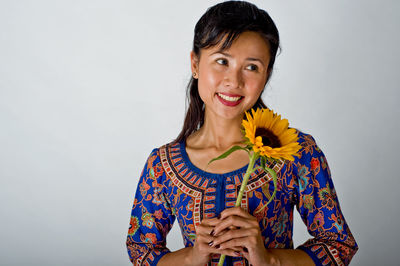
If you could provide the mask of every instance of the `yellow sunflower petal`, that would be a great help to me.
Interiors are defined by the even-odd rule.
[[[292,128],[288,128],[289,124],[287,119],[282,119],[280,115],[278,115],[268,108],[262,109],[258,109],[256,110],[252,109],[245,113],[246,118],[241,122],[244,129],[245,135],[252,145],[254,152],[258,152],[261,156],[265,156],[277,159],[284,159],[293,161],[295,156],[299,157],[298,152],[302,147],[298,144],[298,137],[297,130]],[[270,133],[275,135],[279,141],[279,147],[274,146],[274,148],[264,145],[262,141],[262,136],[256,136],[257,128],[264,128],[270,131]]]
[[[274,114],[272,117],[270,123],[269,121],[268,129],[272,130],[274,127],[276,123],[278,123],[281,119],[280,115],[278,115]]]
[[[283,131],[288,128],[288,126],[289,124],[287,119],[283,119],[276,122],[271,129],[274,133],[278,136],[282,135]]]
[[[296,142],[298,138],[298,135],[296,134],[296,130],[292,128],[286,130],[281,134],[280,141],[281,139],[281,144],[284,145],[294,142]]]

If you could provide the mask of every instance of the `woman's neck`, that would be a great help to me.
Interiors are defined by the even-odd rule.
[[[239,145],[243,140],[243,135],[240,129],[242,120],[241,116],[232,119],[228,119],[214,115],[208,113],[205,117],[203,126],[197,131],[189,137],[188,141],[190,142],[190,145],[199,148],[201,147],[206,148],[213,148],[217,150],[225,150],[229,148],[233,145]]]

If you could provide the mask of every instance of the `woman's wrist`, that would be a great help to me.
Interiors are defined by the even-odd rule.
[[[165,254],[160,260],[157,265],[158,266],[170,265],[189,266],[195,265],[196,266],[202,266],[207,263],[204,263],[198,264],[198,259],[196,260],[193,255],[193,247],[187,247],[176,251]]]
[[[194,247],[188,247],[186,252],[184,260],[184,264],[182,265],[193,266],[203,266],[207,263],[200,262],[199,264],[199,258],[196,259],[194,255],[193,256]],[[179,266],[181,266],[180,264]]]
[[[193,259],[193,247],[189,247],[188,249],[187,247],[187,252],[186,252],[184,260],[184,264],[185,266],[188,265],[192,265]]]
[[[279,256],[278,256],[272,252],[271,251],[270,249],[266,249],[265,256],[265,260],[263,260],[267,263],[266,265],[276,266],[280,266],[281,264],[281,260],[280,262]]]
[[[301,250],[297,249],[284,249],[278,248],[274,249],[267,249],[268,254],[267,258],[268,257],[266,261],[270,263],[266,265],[293,265],[310,266],[315,265],[313,261],[309,255],[305,252]]]

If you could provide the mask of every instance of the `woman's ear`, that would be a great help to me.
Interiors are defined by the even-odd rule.
[[[192,51],[190,53],[191,68],[193,77],[196,78],[198,77],[199,61],[199,60],[196,54]]]

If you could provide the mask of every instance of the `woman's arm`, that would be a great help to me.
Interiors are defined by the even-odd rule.
[[[304,266],[311,266],[315,265],[313,261],[309,255],[305,252],[301,250],[297,249],[293,250],[294,249],[268,249],[267,251],[273,256],[275,257],[277,262],[276,265],[290,265],[297,266],[295,265]]]
[[[127,235],[126,244],[129,257],[133,265],[140,265],[145,264],[154,265],[166,254],[170,252],[166,245],[166,236],[172,227],[175,217],[167,198],[163,183],[165,179],[165,174],[161,166],[158,149],[154,149],[150,155],[140,177],[131,213],[130,227]]]
[[[167,266],[174,265],[178,266],[177,262],[178,264],[179,262],[179,266],[189,266],[193,265],[194,266],[198,265],[200,266],[204,266],[204,263],[200,264],[195,264],[196,260],[193,260],[191,255],[193,247],[188,247],[176,251],[165,254],[159,261],[157,265],[158,266]]]
[[[274,259],[275,263],[270,265],[291,265],[295,266],[298,265],[300,266],[315,265],[311,258],[305,252],[301,250],[283,249],[269,249],[265,255],[265,260],[258,265],[266,265],[265,261],[271,260],[271,255]],[[193,247],[189,247],[165,254],[158,262],[157,266],[166,266],[175,265],[179,262],[179,266],[204,266],[206,263],[195,263],[199,260],[194,259],[191,254],[192,254]],[[253,265],[256,266],[256,264]]]
[[[314,238],[308,240],[297,248],[305,252],[312,258],[316,265],[326,264],[341,265],[348,265],[358,249],[358,247],[341,211],[336,193],[326,159],[323,153],[310,135],[302,133],[300,139],[302,143],[301,157],[293,162],[293,178],[295,178],[296,205],[302,219],[307,227],[308,231]]]

